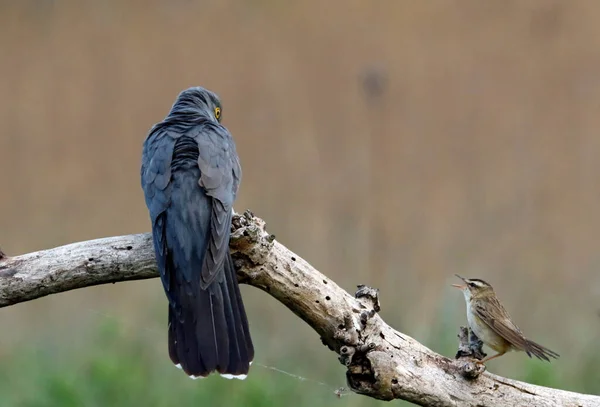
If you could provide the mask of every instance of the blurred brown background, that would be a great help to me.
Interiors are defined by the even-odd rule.
[[[139,179],[141,145],[150,126],[163,118],[180,90],[199,84],[219,93],[224,103],[224,122],[236,139],[244,173],[236,210],[252,209],[282,242],[352,292],[357,283],[380,287],[384,317],[391,325],[433,347],[440,335],[453,342],[458,324],[465,323],[463,296],[450,287],[456,273],[489,280],[527,335],[564,355],[556,364],[562,372],[575,370],[587,346],[600,340],[600,216],[597,209],[600,202],[600,3],[580,1],[372,1],[284,2],[256,0],[111,2],[55,1],[0,2],[0,171],[2,183],[0,206],[0,246],[9,254],[19,254],[91,238],[150,231]],[[79,290],[0,310],[0,356],[32,335],[72,341],[101,315],[115,315],[134,329],[150,327],[148,337],[167,366],[164,314],[166,303],[158,280]],[[335,367],[337,362],[305,324],[265,294],[244,285],[243,290],[257,346],[257,360],[279,366],[291,355],[313,354]],[[495,362],[493,371],[506,375],[524,356],[509,355]],[[318,371],[295,371],[319,379]]]

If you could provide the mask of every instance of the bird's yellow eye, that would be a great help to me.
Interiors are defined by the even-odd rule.
[[[218,120],[220,120],[221,114],[221,108],[219,107],[215,107],[214,112],[215,118]]]

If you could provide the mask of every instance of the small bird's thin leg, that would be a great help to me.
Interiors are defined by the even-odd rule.
[[[481,363],[484,363],[489,361],[493,359],[501,356],[505,354],[507,352],[501,352],[493,356],[489,357],[486,358],[481,361]]]

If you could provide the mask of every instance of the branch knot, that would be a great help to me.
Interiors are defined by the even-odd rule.
[[[355,294],[355,298],[369,306],[376,312],[380,312],[380,306],[378,294],[379,294],[379,290],[365,285],[357,285],[357,290]]]
[[[455,357],[455,359],[466,359],[466,363],[460,366],[460,372],[465,379],[474,380],[485,371],[485,365],[479,361],[488,356],[482,351],[483,342],[471,331],[469,336],[469,330],[467,327],[461,326],[458,334],[459,342],[459,348]],[[476,358],[475,362],[470,358]]]
[[[246,257],[251,261],[253,265],[259,265],[263,264],[267,255],[271,250],[275,240],[275,236],[266,232],[266,224],[262,219],[255,217],[251,211],[247,210],[242,214],[234,214],[232,220],[230,247],[233,252],[243,252]]]

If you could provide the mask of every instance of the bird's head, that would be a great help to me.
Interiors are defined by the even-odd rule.
[[[479,298],[484,297],[495,294],[491,285],[483,280],[479,279],[470,279],[462,277],[457,274],[455,275],[462,280],[465,284],[452,284],[452,286],[458,288],[462,290],[466,300],[468,301],[473,298]]]
[[[222,117],[222,109],[221,102],[217,94],[207,89],[200,87],[191,87],[181,92],[178,96],[169,114],[170,117],[176,117],[180,120],[196,120],[202,118],[211,120],[220,124]]]

